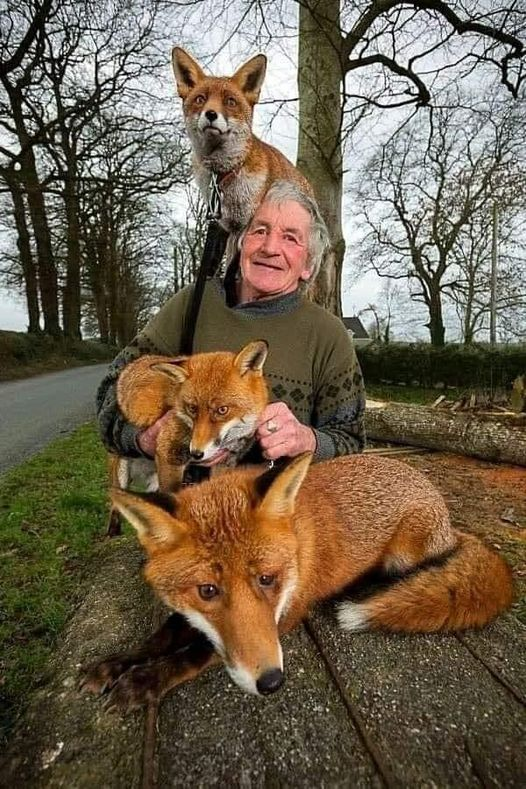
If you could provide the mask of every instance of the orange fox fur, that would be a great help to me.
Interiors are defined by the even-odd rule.
[[[194,173],[203,197],[207,199],[211,174],[215,173],[219,179],[222,196],[222,214],[221,223],[227,232],[237,232],[247,225],[266,192],[274,181],[282,179],[296,182],[308,195],[313,193],[308,182],[286,157],[275,148],[258,139],[252,132],[253,109],[258,100],[266,69],[266,57],[260,54],[249,60],[230,77],[217,77],[207,76],[196,61],[180,47],[174,47],[172,54],[173,68],[179,95],[183,101],[183,112],[194,155]]]
[[[123,707],[139,705],[153,688],[159,696],[215,662],[220,656],[232,678],[245,690],[256,693],[273,693],[283,682],[283,662],[279,635],[295,627],[308,613],[313,603],[333,596],[375,569],[387,574],[388,586],[359,602],[341,602],[337,614],[340,625],[349,631],[375,628],[411,632],[449,631],[482,626],[509,606],[512,599],[511,571],[502,559],[475,537],[452,529],[444,498],[422,474],[396,460],[367,456],[347,456],[308,468],[311,456],[305,453],[291,461],[283,470],[236,469],[174,495],[159,497],[114,491],[114,504],[135,528],[148,557],[144,576],[161,598],[176,614],[156,642],[159,661],[133,668],[153,655],[147,649],[126,657],[115,656],[97,665],[86,674],[86,687],[96,691],[114,686],[114,700]],[[179,635],[166,637],[170,627]],[[182,640],[187,648],[183,655],[180,650]]]
[[[181,484],[186,466],[191,462],[206,462],[224,448],[230,452],[225,465],[235,464],[248,449],[252,441],[259,417],[268,402],[268,391],[262,370],[268,351],[267,343],[261,340],[249,343],[237,353],[225,352],[202,353],[174,359],[169,357],[145,355],[125,367],[117,380],[117,398],[119,406],[126,419],[139,428],[148,428],[170,410],[170,416],[162,426],[157,439],[155,461],[159,490],[173,491]],[[127,489],[131,477],[139,476],[148,477],[150,471],[149,488],[156,488],[152,463],[145,459],[128,459],[113,456],[110,461],[110,476],[113,486]],[[109,530],[111,534],[119,533],[118,518],[112,509]]]

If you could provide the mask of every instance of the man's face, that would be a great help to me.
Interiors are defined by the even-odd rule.
[[[308,258],[308,247],[311,219],[307,210],[294,201],[288,201],[280,204],[264,203],[258,208],[250,224],[242,243],[240,261],[242,277],[240,296],[243,302],[295,292],[301,280],[308,280],[310,276],[310,268]]]

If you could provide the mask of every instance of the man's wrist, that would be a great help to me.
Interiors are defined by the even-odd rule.
[[[309,427],[310,426],[305,426],[305,434],[306,438],[304,451],[307,451],[315,453],[317,447],[317,443],[316,434],[313,428]]]

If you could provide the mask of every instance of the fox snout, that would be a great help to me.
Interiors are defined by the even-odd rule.
[[[233,681],[243,690],[255,695],[269,695],[279,690],[284,683],[285,677],[282,666],[265,667],[259,674],[255,675],[241,664],[233,664],[226,664],[227,671]]]
[[[256,687],[259,693],[263,695],[268,695],[277,691],[282,685],[284,681],[284,673],[279,667],[265,671],[256,681]]]
[[[200,132],[205,134],[208,132],[214,133],[214,132],[222,134],[228,130],[229,124],[227,120],[223,114],[214,109],[210,108],[200,113],[197,124],[197,127]]]

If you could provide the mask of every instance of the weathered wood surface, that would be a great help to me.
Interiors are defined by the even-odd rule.
[[[426,447],[475,457],[490,461],[503,462],[526,466],[526,420],[520,417],[506,421],[464,413],[453,413],[422,406],[396,403],[386,403],[368,400],[365,417],[366,432],[369,439]]]

